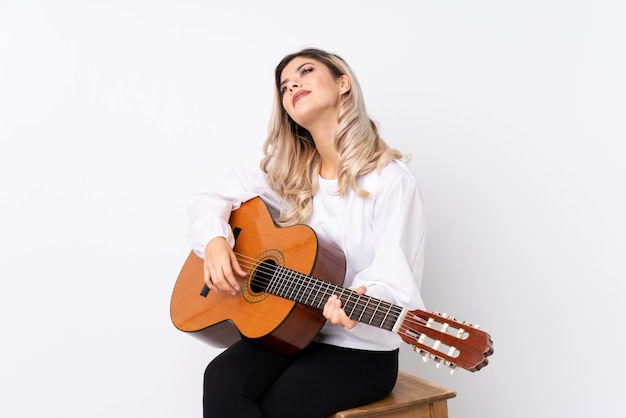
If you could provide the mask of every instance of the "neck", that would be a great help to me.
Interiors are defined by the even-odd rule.
[[[326,179],[335,179],[337,176],[337,170],[338,156],[335,144],[338,123],[334,115],[332,119],[326,118],[318,118],[316,123],[306,125],[306,128],[312,136],[318,153],[321,159],[320,175]]]
[[[323,163],[319,174],[323,179],[329,180],[333,180],[337,178],[337,172],[336,165],[330,166],[325,166]]]
[[[332,135],[328,135],[321,137],[318,135],[313,136],[317,151],[320,156],[321,161],[320,172],[319,174],[326,179],[333,179],[337,178],[337,173],[338,155],[335,146],[335,136],[333,131]]]

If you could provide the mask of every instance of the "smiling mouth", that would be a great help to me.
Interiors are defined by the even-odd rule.
[[[309,91],[300,91],[294,95],[292,99],[292,105],[294,105],[302,98],[310,93]]]

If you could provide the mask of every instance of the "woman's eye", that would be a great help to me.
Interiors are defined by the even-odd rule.
[[[301,70],[301,76],[303,76],[313,71],[313,67],[306,67]]]

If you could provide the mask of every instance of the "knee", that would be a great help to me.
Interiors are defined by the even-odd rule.
[[[215,396],[219,396],[220,389],[224,390],[223,389],[230,386],[226,381],[228,375],[213,364],[209,364],[206,368],[204,372],[203,383],[204,392],[205,396],[210,395],[211,398],[215,398]]]

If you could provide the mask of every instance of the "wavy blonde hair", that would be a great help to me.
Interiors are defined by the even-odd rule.
[[[348,188],[352,189],[362,198],[366,198],[370,192],[359,187],[357,182],[359,177],[376,169],[380,170],[393,159],[410,159],[398,150],[390,148],[380,136],[376,125],[370,118],[367,112],[360,86],[352,70],[341,57],[318,49],[304,49],[298,52],[285,56],[275,69],[275,97],[268,135],[263,147],[264,157],[261,162],[261,169],[267,173],[269,184],[276,192],[281,200],[280,217],[276,220],[279,225],[285,226],[303,223],[312,215],[312,199],[318,188],[318,178],[321,161],[310,133],[294,121],[287,113],[282,104],[282,95],[280,91],[280,80],[283,69],[296,57],[306,57],[311,58],[327,66],[335,79],[345,75],[351,79],[351,89],[342,95],[338,115],[338,126],[335,137],[335,145],[338,155],[338,195],[343,196]]]

